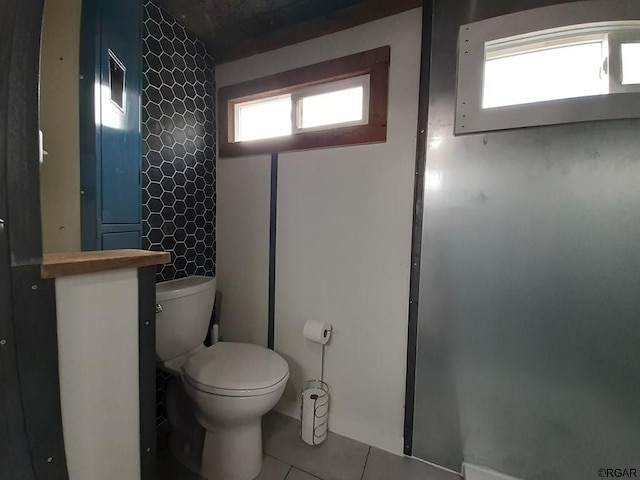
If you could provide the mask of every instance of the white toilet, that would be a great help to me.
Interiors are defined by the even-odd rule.
[[[170,442],[171,450],[178,460],[199,475],[211,480],[251,480],[260,473],[262,466],[262,444],[261,417],[274,407],[282,395],[289,376],[289,369],[285,360],[272,350],[252,344],[221,342],[206,348],[204,343],[215,299],[216,285],[215,278],[194,276],[160,283],[156,287],[156,351],[159,367],[181,378],[181,382],[174,381],[167,391],[168,414],[173,430]]]

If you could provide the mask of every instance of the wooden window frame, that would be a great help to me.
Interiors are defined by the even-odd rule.
[[[218,89],[219,156],[230,157],[342,146],[386,142],[387,136],[387,120],[390,58],[390,46],[385,46],[359,53],[225,87]],[[309,87],[369,74],[369,90],[368,123],[360,125],[337,126],[307,131],[296,130],[290,135],[266,139],[234,142],[235,104],[286,94],[294,95],[298,91]]]

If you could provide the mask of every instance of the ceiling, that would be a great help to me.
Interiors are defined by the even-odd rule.
[[[201,38],[209,47],[215,59],[219,63],[265,51],[337,31],[422,5],[422,0],[152,0],[157,4],[182,21],[186,27]]]

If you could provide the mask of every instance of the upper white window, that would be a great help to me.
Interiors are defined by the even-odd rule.
[[[519,37],[494,40],[485,43],[483,94],[482,108],[491,108],[597,95],[605,95],[619,90],[618,85],[638,84],[640,43],[622,43],[621,39],[627,37],[640,39],[640,23],[610,22],[604,25],[578,25],[567,28],[536,32]],[[610,59],[617,51],[621,56],[621,72],[610,72]]]
[[[235,104],[235,116],[234,141],[240,142],[285,136],[300,132],[355,125],[364,125],[368,123],[369,115],[369,74],[342,80],[334,81],[300,89],[288,94],[273,96]]]
[[[640,0],[603,0],[562,4],[489,19],[461,26],[458,47],[458,78],[455,133],[465,133],[529,126],[615,118],[640,117]]]
[[[504,45],[488,43],[485,52],[483,108],[489,108],[595,95],[607,94],[609,90],[609,78],[606,66],[608,55],[607,39],[605,35],[568,38],[558,42],[532,42],[517,48],[510,48]]]

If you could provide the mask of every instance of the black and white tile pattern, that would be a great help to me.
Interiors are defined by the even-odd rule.
[[[213,59],[207,52],[205,45],[171,15],[151,2],[146,0],[143,29],[144,77],[142,122],[143,150],[143,245],[145,249],[169,251],[173,261],[158,270],[157,281],[169,280],[190,275],[215,275],[215,217],[216,201],[215,168],[215,79]],[[159,371],[157,381],[157,423],[161,424],[166,420],[165,389],[167,375]]]
[[[205,45],[165,11],[148,1],[145,5],[144,45],[143,138],[143,243],[145,249],[171,251],[172,261],[158,272],[158,280],[167,280],[192,275],[215,275],[215,85],[213,59],[207,52]]]

